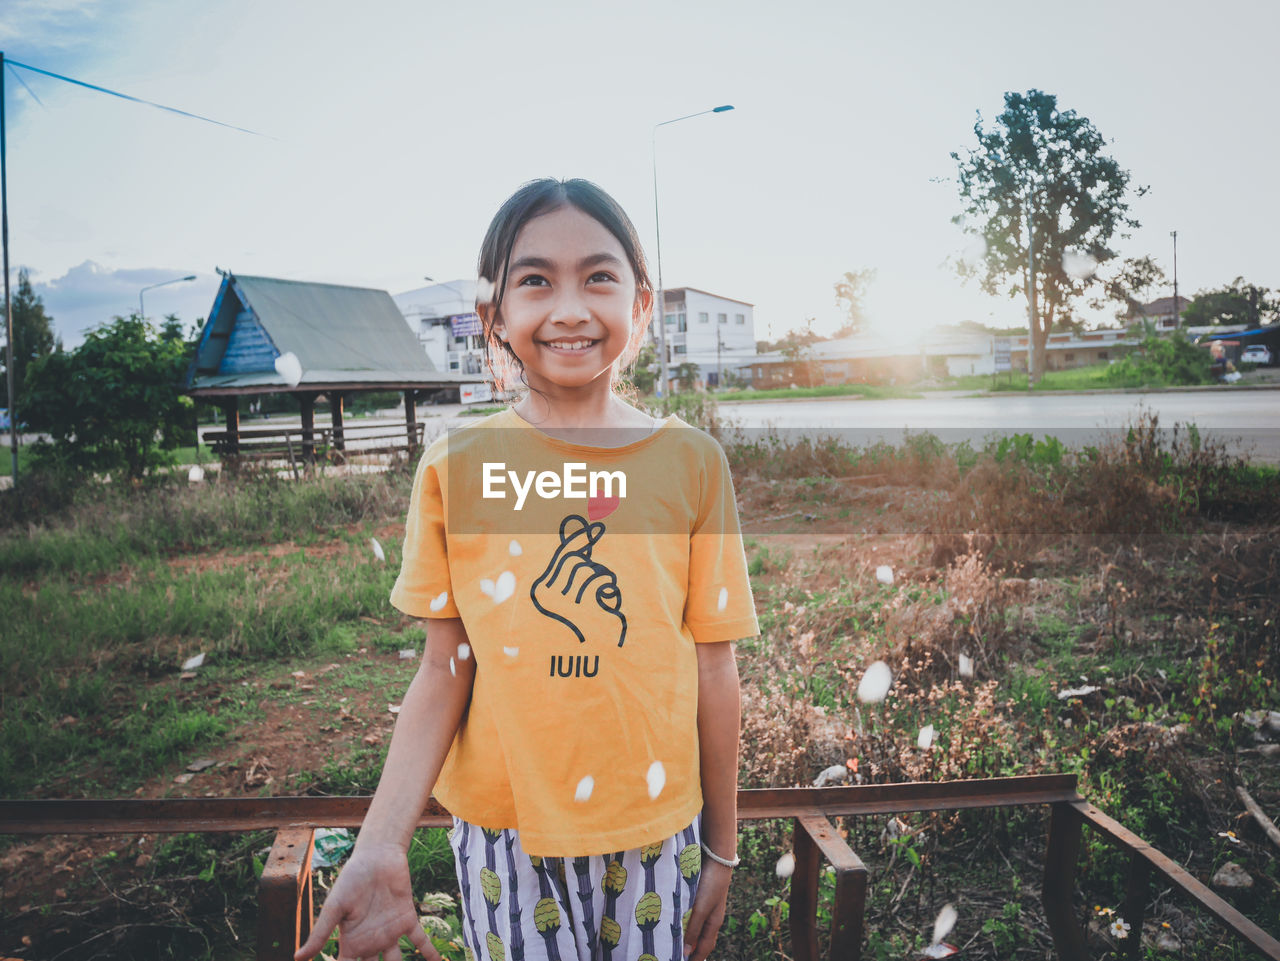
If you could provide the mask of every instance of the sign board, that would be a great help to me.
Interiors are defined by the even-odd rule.
[[[460,402],[464,404],[493,401],[493,394],[491,386],[487,383],[460,384]]]
[[[1000,373],[1012,370],[1011,358],[1012,338],[1004,337],[994,338],[994,370]]]
[[[483,331],[480,317],[476,312],[450,316],[449,320],[452,334],[456,337],[475,335],[481,335]]]

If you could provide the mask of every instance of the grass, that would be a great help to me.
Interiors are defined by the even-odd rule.
[[[730,450],[762,634],[738,645],[744,704],[742,787],[808,785],[819,770],[853,760],[866,781],[964,778],[1050,771],[1075,771],[1088,798],[1203,878],[1228,857],[1242,862],[1259,883],[1237,906],[1267,927],[1280,909],[1280,873],[1262,835],[1240,820],[1231,785],[1245,779],[1264,808],[1280,800],[1280,777],[1257,757],[1243,712],[1280,709],[1280,606],[1274,587],[1280,472],[1240,462],[1146,423],[1113,449],[1078,455],[1033,439],[980,449],[949,448],[925,434],[898,448],[845,449],[824,442],[764,443]],[[407,475],[290,482],[232,479],[82,495],[66,512],[3,531],[0,554],[0,793],[7,797],[217,792],[370,793],[385,759],[390,713],[417,666],[395,652],[423,647],[424,633],[385,604],[399,556],[387,528],[403,522]],[[867,957],[913,957],[942,902],[957,904],[968,958],[1040,958],[1047,950],[1037,868],[1045,826],[1040,812],[903,815],[912,835],[890,840],[882,820],[846,818],[837,824],[871,870]],[[72,950],[93,933],[119,928],[150,952],[209,958],[243,957],[252,938],[255,871],[270,837],[260,834],[99,843],[92,867],[76,859],[67,898],[55,897],[49,882],[22,895],[48,912],[21,913],[5,894],[0,953],[20,953],[16,938],[32,931],[43,954]],[[787,951],[787,882],[773,868],[791,842],[786,822],[745,825],[721,954],[765,959]],[[1117,907],[1123,895],[1124,863],[1086,833],[1081,884],[1086,905]],[[409,850],[415,894],[455,891],[445,834],[423,831]],[[1210,956],[1223,932],[1177,899],[1153,907],[1153,918],[1174,924],[1190,956]],[[859,705],[854,692],[865,666],[879,658],[893,666],[896,682],[882,707]],[[779,534],[762,519],[802,505],[810,518],[801,534]],[[227,763],[184,787],[171,777],[199,755]],[[271,783],[243,781],[257,756],[274,757]],[[176,677],[183,659],[203,650],[208,660],[193,679]],[[829,920],[833,881],[823,875],[818,915]],[[388,564],[375,563],[367,539],[380,530]],[[1099,692],[1064,700],[1058,692],[1086,681]],[[915,747],[924,723],[938,731],[932,750]],[[975,658],[976,678],[958,677],[959,654]],[[1098,932],[1090,936],[1095,955],[1114,947]],[[1243,837],[1238,847],[1218,835],[1230,825]],[[879,564],[893,568],[893,584],[877,582]]]
[[[820,386],[771,389],[729,389],[715,392],[712,396],[721,403],[735,403],[741,401],[758,401],[788,399],[801,399],[848,396],[859,396],[871,399],[896,398],[912,398],[922,396],[916,388],[866,384],[833,384]]]

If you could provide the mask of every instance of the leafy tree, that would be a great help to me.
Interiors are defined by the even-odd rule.
[[[1277,322],[1280,318],[1280,300],[1273,297],[1270,289],[1246,283],[1242,277],[1237,277],[1232,283],[1221,288],[1198,292],[1183,312],[1183,321],[1188,326],[1228,325],[1244,324],[1252,328]]]
[[[860,332],[866,320],[864,300],[870,283],[874,278],[876,272],[872,267],[846,272],[834,286],[836,303],[846,312],[848,319],[834,334],[835,338],[848,337]]]
[[[1153,324],[1147,324],[1144,339],[1134,350],[1109,366],[1106,372],[1108,379],[1122,385],[1159,386],[1194,385],[1210,383],[1212,379],[1209,368],[1209,356],[1205,350],[1190,343],[1183,331],[1176,329],[1170,337],[1158,333]]]
[[[1147,255],[1141,258],[1126,258],[1108,278],[1102,280],[1103,296],[1094,299],[1092,306],[1100,309],[1106,301],[1115,302],[1121,308],[1116,315],[1118,320],[1129,320],[1139,315],[1143,304],[1149,301],[1154,291],[1167,283],[1167,278],[1163,270]]]
[[[801,374],[806,386],[813,385],[813,354],[812,345],[822,339],[813,329],[814,317],[807,318],[801,328],[790,330],[778,343],[777,348],[787,360],[794,375]]]
[[[132,479],[172,462],[172,451],[191,428],[192,401],[178,390],[186,368],[183,340],[165,340],[152,326],[136,314],[127,318],[120,317],[88,333],[82,346],[70,352],[59,351],[35,361],[29,370],[27,421],[33,429],[50,434],[53,444],[37,444],[37,454],[46,465],[67,467],[79,471],[122,471]]]
[[[657,368],[658,358],[656,348],[650,343],[646,341],[642,346],[630,368],[624,375],[624,379],[638,392],[642,394],[649,394],[653,392],[658,376]]]
[[[699,369],[697,365],[689,361],[685,361],[675,367],[672,373],[676,380],[681,390],[686,391],[692,390],[697,379]]]
[[[977,277],[986,293],[1027,297],[1031,345],[1030,379],[1035,383],[1045,371],[1047,338],[1056,323],[1072,320],[1075,300],[1096,281],[1096,267],[1116,257],[1109,245],[1113,238],[1139,225],[1130,215],[1125,198],[1131,176],[1103,152],[1106,141],[1090,121],[1072,111],[1059,111],[1055,96],[1033,89],[1025,94],[1006,92],[1004,109],[990,131],[984,129],[981,114],[973,128],[979,144],[964,156],[953,152],[965,214],[954,219],[961,224],[967,216],[979,223],[987,254],[979,263],[960,263],[961,275]],[[1028,221],[1034,240],[1028,249]]]
[[[12,314],[14,341],[14,380],[19,415],[23,421],[28,421],[25,412],[26,406],[25,383],[26,371],[33,361],[47,355],[60,348],[60,341],[54,336],[52,318],[47,315],[41,299],[33,290],[27,269],[19,269],[17,292],[13,295]],[[7,351],[0,350],[0,365],[7,383]]]

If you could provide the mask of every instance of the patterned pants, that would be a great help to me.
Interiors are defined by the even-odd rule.
[[[638,961],[642,956],[660,961],[683,961],[683,930],[700,878],[701,852],[698,821],[664,841],[614,854],[585,857],[541,858],[524,853],[517,830],[485,830],[455,817],[451,836],[461,893],[463,933],[468,961]]]

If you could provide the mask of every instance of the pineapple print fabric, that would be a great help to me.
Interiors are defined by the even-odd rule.
[[[625,851],[593,856],[542,858],[525,852],[518,830],[483,830],[455,817],[451,837],[462,895],[463,936],[469,956],[479,961],[683,961],[683,933],[700,875],[701,847],[697,821],[665,840]]]
[[[528,853],[546,857],[596,856],[660,841],[689,824],[702,808],[697,735],[697,643],[738,640],[758,633],[730,474],[724,454],[713,438],[673,417],[630,443],[592,446],[549,437],[508,410],[439,438],[426,451],[417,471],[407,522],[402,568],[390,599],[397,608],[416,617],[462,618],[476,670],[471,703],[435,787],[435,796],[450,812],[473,824],[518,830]],[[568,485],[538,488],[523,479],[572,470],[613,476],[612,489],[571,497]],[[496,873],[503,858],[478,850],[479,863]],[[516,487],[526,494],[517,510]]]

